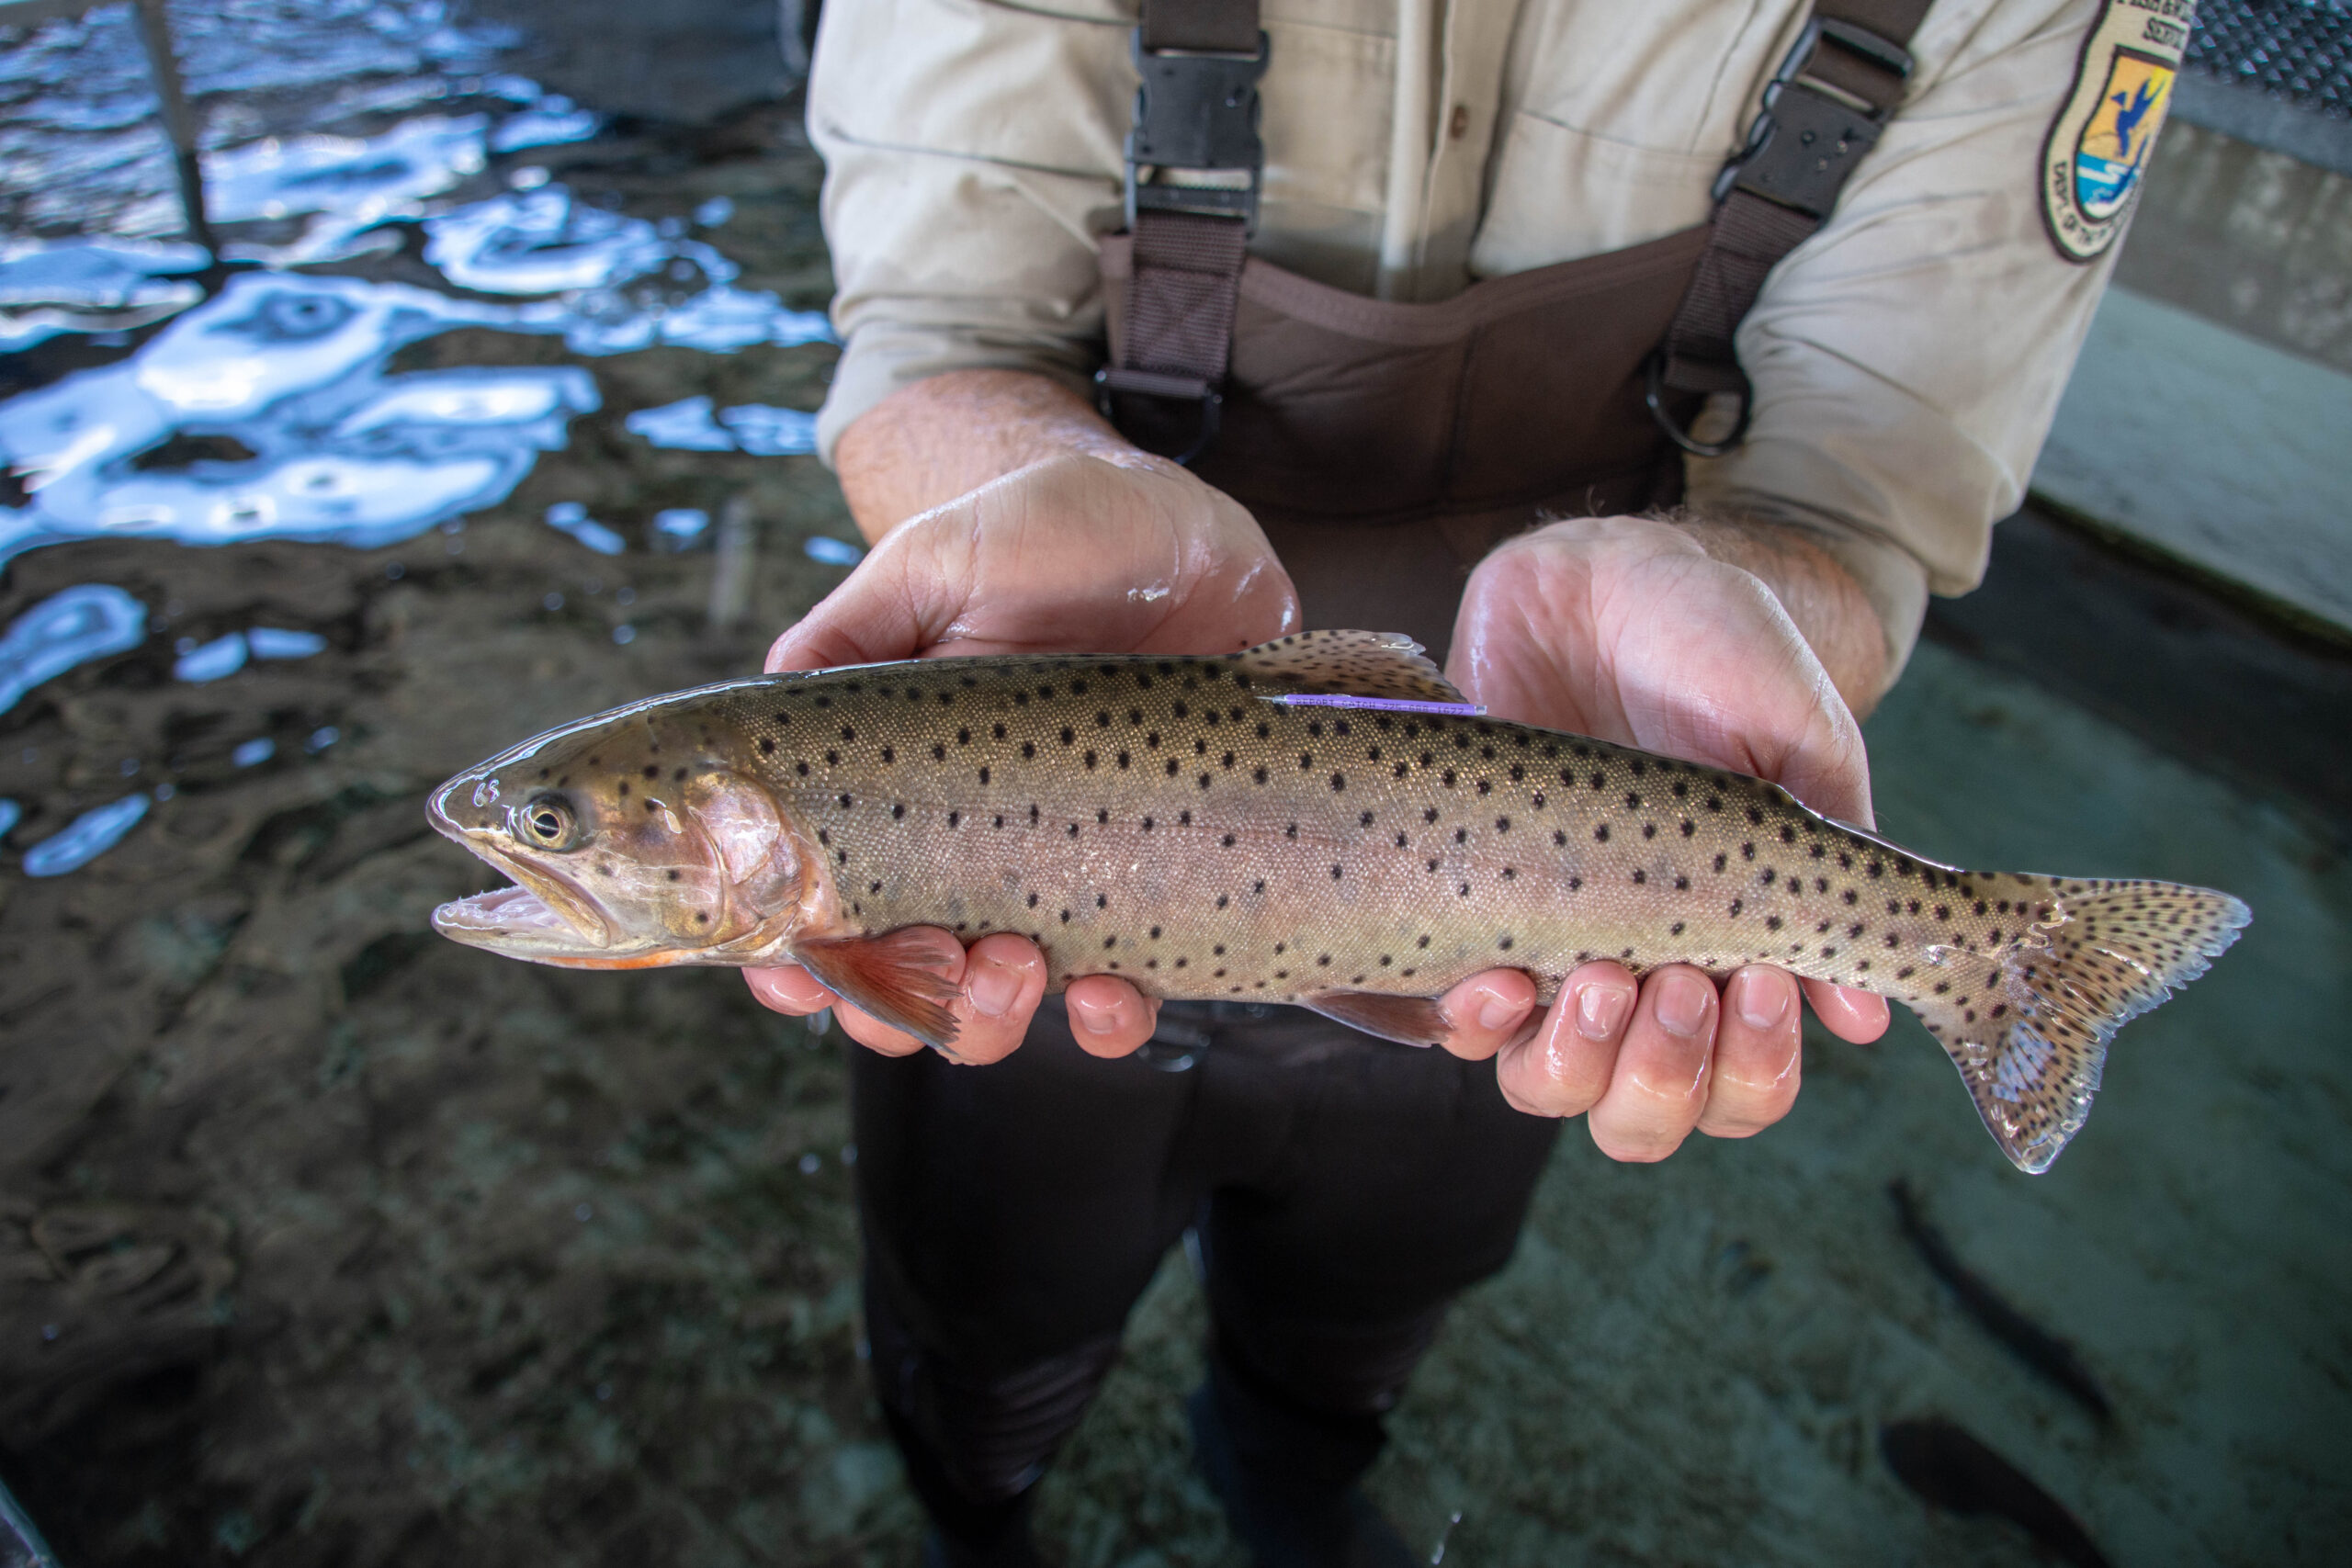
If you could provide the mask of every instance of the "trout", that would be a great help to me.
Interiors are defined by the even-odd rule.
[[[438,908],[434,925],[451,939],[520,959],[585,968],[799,964],[844,1000],[944,1051],[954,1045],[953,989],[906,928],[1023,934],[1042,949],[1055,989],[1080,975],[1113,974],[1151,997],[1293,1003],[1385,1039],[1427,1045],[1446,1032],[1437,998],[1480,969],[1522,968],[1548,1001],[1578,963],[1613,958],[1637,974],[1684,962],[1720,976],[1752,961],[1883,995],[1914,1010],[1956,1064],[1991,1134],[2020,1169],[2044,1171],[2085,1121],[2115,1030],[2203,972],[2249,919],[2237,898],[2177,884],[1962,871],[1818,814],[1767,782],[1587,738],[1483,717],[1407,637],[1342,631],[1303,634],[1225,657],[1019,656],[915,661],[736,680],[630,705],[548,731],[456,776],[432,795],[431,821],[514,883]]]

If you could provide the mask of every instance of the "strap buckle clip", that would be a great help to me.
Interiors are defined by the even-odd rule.
[[[1132,33],[1131,51],[1139,78],[1131,130],[1125,142],[1125,205],[1127,227],[1132,230],[1138,210],[1159,210],[1240,219],[1250,235],[1257,226],[1264,163],[1258,85],[1267,67],[1271,46],[1261,29],[1255,55],[1147,50],[1140,27]],[[1170,175],[1227,176],[1223,179],[1168,179]]]
[[[1220,429],[1223,398],[1219,388],[1197,377],[1107,366],[1098,368],[1093,378],[1098,412],[1145,449],[1187,467],[1212,443]],[[1120,409],[1121,399],[1150,400],[1147,404]],[[1190,420],[1175,412],[1173,405],[1193,404]]]
[[[1825,44],[1838,48],[1899,82],[1907,81],[1914,69],[1914,58],[1905,47],[1853,23],[1815,16],[1809,20],[1765,90],[1762,109],[1750,126],[1745,145],[1725,164],[1713,186],[1713,198],[1719,203],[1736,188],[1826,220],[1852,168],[1881,135],[1893,107],[1867,101],[1810,73]]]

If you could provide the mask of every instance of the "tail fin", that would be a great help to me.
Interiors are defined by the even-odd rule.
[[[2245,904],[2225,893],[2154,881],[2086,881],[2038,877],[1984,878],[2028,887],[2037,910],[2048,908],[2020,938],[1995,954],[1949,953],[1949,958],[1984,968],[1981,984],[1913,1004],[1957,1066],[1989,1131],[2020,1170],[2046,1171],[2084,1122],[2100,1082],[2107,1044],[2120,1027],[2203,974],[2251,919]]]

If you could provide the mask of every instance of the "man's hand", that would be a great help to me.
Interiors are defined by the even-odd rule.
[[[1876,695],[1883,665],[1876,620],[1839,569],[1802,542],[1710,526],[1623,517],[1555,523],[1502,547],[1471,576],[1448,665],[1458,685],[1500,717],[1577,732],[1777,781],[1823,813],[1864,826],[1871,821],[1864,744],[1841,687],[1864,703]],[[1723,988],[1690,964],[1667,965],[1639,981],[1621,964],[1599,961],[1575,970],[1536,1030],[1505,1034],[1497,1071],[1506,1099],[1531,1114],[1587,1114],[1593,1139],[1611,1158],[1647,1162],[1670,1155],[1692,1131],[1747,1137],[1785,1116],[1800,1087],[1800,984],[1783,971],[1758,964],[1738,970]],[[1802,988],[1831,1032],[1856,1043],[1876,1039],[1889,1021],[1885,1002],[1875,995],[1805,980]],[[1815,648],[1835,649],[1842,665],[1835,681]],[[1523,977],[1521,1019],[1532,1011],[1533,987]],[[1792,607],[1814,623],[1801,632]]]

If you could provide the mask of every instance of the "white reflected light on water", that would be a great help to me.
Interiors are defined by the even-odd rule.
[[[194,244],[130,241],[51,243],[29,241],[0,244],[0,353],[23,350],[64,332],[100,333],[141,327],[198,304],[204,296],[198,283],[172,276],[199,271],[210,262],[208,253]]]
[[[116,844],[149,811],[151,801],[145,794],[135,794],[83,814],[60,832],[40,841],[26,852],[21,866],[27,875],[38,877],[54,876],[76,870]]]
[[[562,446],[569,418],[599,406],[594,381],[581,367],[460,369],[384,378],[388,357],[405,344],[461,325],[545,331],[522,308],[455,299],[423,288],[346,278],[251,274],[232,278],[217,299],[182,318],[123,362],[74,375],[0,405],[0,454],[21,478],[29,504],[0,511],[0,561],[39,545],[84,536],[164,537],[187,544],[220,544],[269,536],[374,547],[410,537],[437,522],[504,499],[543,450]],[[228,437],[254,454],[249,460],[198,460],[180,469],[134,468],[133,459],[179,434]]]
[[[382,245],[362,243],[359,235],[393,219],[418,214],[422,198],[448,189],[485,166],[487,116],[477,114],[452,118],[434,115],[406,121],[381,136],[365,139],[322,135],[267,139],[209,155],[204,162],[206,205],[215,224],[315,216],[298,240],[282,245],[232,243],[223,247],[224,258],[289,265],[345,258]]]
[[[232,242],[223,247],[224,258],[290,265],[337,260],[397,246],[397,237],[379,231],[386,223],[424,215],[426,198],[451,189],[486,167],[489,152],[588,140],[601,128],[602,118],[557,95],[546,95],[522,112],[501,118],[493,130],[489,115],[424,116],[404,121],[380,135],[364,138],[322,135],[266,139],[208,155],[204,163],[208,211],[216,224],[310,216],[313,220],[299,238],[283,245]]]
[[[6,712],[35,686],[85,662],[138,647],[147,636],[147,612],[142,603],[121,589],[103,584],[85,584],[66,589],[23,612],[0,637],[0,712]]]
[[[114,536],[213,545],[268,536],[379,547],[505,498],[543,451],[561,447],[570,418],[600,406],[593,379],[580,367],[455,369],[385,378],[388,357],[405,344],[461,325],[561,335],[574,352],[597,355],[665,344],[719,351],[831,340],[823,313],[786,310],[773,294],[731,288],[737,267],[709,246],[574,200],[561,186],[495,197],[428,222],[427,257],[473,291],[555,296],[516,304],[461,299],[405,285],[305,275],[243,274],[127,358],[0,403],[0,453],[22,479],[29,504],[0,511],[0,559],[58,539]],[[631,417],[673,435],[656,444],[695,445],[774,456],[814,450],[811,415],[754,404],[712,412],[706,398]],[[229,437],[254,454],[249,460],[198,459],[179,469],[135,467],[136,457],[181,434]]]
[[[519,296],[559,295],[571,316],[560,328],[568,346],[583,355],[601,355],[664,344],[726,353],[753,346],[792,346],[836,340],[824,312],[788,310],[770,292],[740,290],[731,284],[741,269],[708,243],[662,231],[661,226],[580,201],[561,184],[498,196],[425,220],[424,257],[456,285],[478,292]]]
[[[759,456],[805,455],[816,451],[814,414],[806,412],[755,404],[736,406],[714,412],[710,397],[701,395],[628,414],[624,427],[658,447],[686,450],[741,451]]]
[[[478,78],[521,39],[504,27],[453,24],[447,0],[231,0],[218,5],[173,6],[172,37],[189,94],[201,104],[207,149],[254,139],[266,131],[327,125],[356,114],[392,111],[471,91],[526,104],[539,98],[536,85],[513,77]],[[158,237],[177,234],[182,224],[168,145],[157,123],[149,68],[129,5],[119,5],[22,29],[0,52],[0,230],[28,234],[68,231]]]
[[[243,632],[233,632],[198,646],[189,638],[180,646],[173,671],[175,679],[198,684],[225,678],[243,669],[249,660],[297,660],[313,657],[327,648],[326,638],[315,633],[292,629],[255,626]]]
[[[610,556],[623,553],[627,543],[616,532],[589,516],[584,504],[575,502],[551,503],[543,515],[547,525],[599,554]]]

